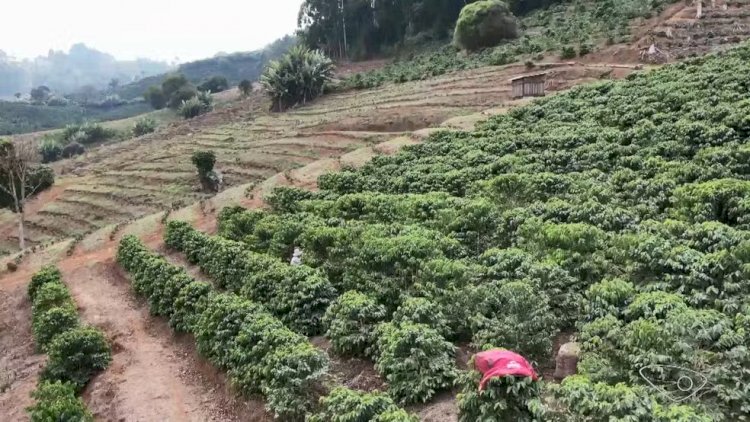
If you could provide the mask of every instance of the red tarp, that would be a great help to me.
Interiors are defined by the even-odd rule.
[[[508,350],[494,349],[487,351],[478,353],[475,357],[475,368],[484,375],[480,383],[480,390],[484,389],[486,383],[492,378],[509,376],[530,377],[535,381],[539,378],[533,368],[523,356]]]

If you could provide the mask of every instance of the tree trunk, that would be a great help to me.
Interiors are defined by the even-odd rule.
[[[25,213],[22,208],[21,208],[19,212],[18,211],[19,229],[19,246],[21,250],[25,250],[25,232],[24,228],[25,220]]]
[[[696,5],[697,9],[696,14],[696,19],[700,19],[701,18],[703,14],[702,7],[702,0],[698,0],[700,1],[696,1]]]

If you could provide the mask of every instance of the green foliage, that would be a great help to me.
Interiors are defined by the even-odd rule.
[[[208,91],[204,92],[199,92],[197,95],[186,100],[183,100],[179,108],[178,112],[183,118],[188,119],[193,118],[206,113],[213,109],[213,99]]]
[[[152,133],[156,130],[157,126],[156,120],[150,117],[145,117],[137,120],[133,128],[133,135],[137,137],[143,136],[147,134]]]
[[[405,299],[393,315],[392,322],[398,324],[409,322],[417,324],[422,324],[434,329],[442,335],[447,337],[450,333],[446,318],[437,304],[425,298],[412,297]]]
[[[32,330],[38,349],[47,352],[49,356],[47,364],[42,373],[40,383],[32,395],[36,403],[27,409],[32,421],[94,421],[92,417],[81,400],[75,397],[76,391],[80,391],[94,374],[105,368],[110,360],[109,347],[101,332],[93,328],[80,326],[76,307],[58,269],[53,266],[48,266],[33,275],[28,288],[29,295],[32,300]]]
[[[619,279],[608,279],[592,285],[587,291],[586,295],[587,299],[587,313],[590,318],[604,317],[609,314],[620,315],[627,305],[632,301],[635,294],[635,288],[632,283]]]
[[[72,299],[66,285],[60,279],[59,282],[51,282],[43,284],[39,287],[34,299],[32,302],[32,313],[45,312],[53,308],[66,305],[72,305],[73,303]]]
[[[375,341],[375,327],[386,319],[386,308],[366,295],[356,291],[348,291],[333,302],[324,315],[323,323],[327,328],[326,336],[331,339],[332,348],[338,353],[357,356],[366,356],[372,354],[372,347]]]
[[[42,374],[42,380],[70,382],[78,389],[82,389],[93,375],[105,369],[111,361],[111,354],[109,346],[102,332],[92,327],[77,327],[57,335],[47,347],[47,352],[49,357],[47,365]]]
[[[173,98],[173,95],[181,89],[190,85],[189,81],[186,78],[183,74],[179,73],[169,75],[162,83],[161,86],[162,91],[166,98]]]
[[[94,422],[93,416],[88,410],[82,400],[76,397],[76,387],[69,383],[44,381],[40,383],[36,390],[32,392],[32,397],[35,401],[34,405],[28,408],[29,415],[32,422]]]
[[[116,134],[115,130],[108,129],[97,123],[86,122],[82,124],[74,124],[66,126],[62,132],[62,139],[65,144],[76,143],[86,145],[105,141],[114,138]]]
[[[483,390],[478,389],[483,374],[475,370],[468,370],[461,373],[457,383],[461,390],[457,397],[460,422],[487,421],[535,421],[546,420],[540,398],[542,389],[540,381],[535,381],[527,377],[516,377],[510,376],[490,379]]]
[[[282,111],[298,104],[303,104],[316,98],[323,93],[324,87],[332,79],[334,67],[333,62],[320,51],[312,51],[300,46],[295,46],[287,54],[278,60],[270,62],[261,76],[260,82],[273,104],[273,110]]]
[[[387,380],[389,394],[401,403],[422,403],[427,401],[438,392],[451,386],[457,374],[454,357],[455,347],[444,339],[436,330],[425,325],[408,322],[396,325],[389,323],[380,325],[377,330],[376,370]]]
[[[364,167],[320,177],[320,191],[308,195],[291,189],[274,194],[272,209],[263,211],[223,210],[220,221],[221,238],[198,232],[185,223],[169,222],[165,236],[166,245],[181,251],[221,288],[240,294],[241,299],[211,299],[211,293],[201,296],[198,314],[214,303],[205,333],[227,343],[231,353],[208,341],[207,353],[227,368],[234,383],[245,393],[265,393],[278,411],[289,415],[313,402],[316,385],[296,361],[320,362],[303,336],[321,333],[323,314],[331,339],[356,354],[370,352],[396,401],[421,402],[449,387],[456,371],[452,347],[439,327],[449,327],[451,340],[473,339],[476,346],[508,346],[536,361],[551,357],[553,333],[574,328],[582,351],[577,378],[562,383],[554,406],[547,410],[517,385],[501,385],[497,396],[463,395],[462,412],[502,420],[499,409],[515,409],[518,419],[575,420],[743,420],[750,405],[749,305],[750,237],[743,214],[746,192],[750,101],[745,98],[746,75],[750,74],[750,46],[637,74],[621,82],[603,81],[545,98],[483,122],[474,132],[439,132],[397,154],[377,157]],[[644,380],[643,375],[664,388],[676,385],[680,371],[663,368],[669,364],[704,375],[709,385],[690,402],[677,407]],[[639,0],[597,3],[581,16],[610,11],[614,20],[624,10],[638,11]],[[272,379],[266,365],[298,369],[300,384],[284,385],[281,376]],[[264,306],[268,312],[254,311],[237,327],[237,313],[246,299]],[[304,266],[288,266],[290,252],[297,246],[304,251]],[[553,51],[564,45],[582,45],[582,41],[563,31]],[[136,289],[150,295],[159,288],[145,284]],[[134,266],[151,272],[148,260]],[[370,337],[367,327],[383,321]],[[516,388],[520,396],[507,395],[507,388]]]
[[[169,96],[167,104],[170,108],[179,112],[184,104],[190,102],[193,104],[200,104],[202,107],[202,102],[197,103],[193,100],[195,100],[199,93],[196,88],[191,85],[186,85],[179,88]]]
[[[252,82],[246,79],[244,79],[238,84],[238,88],[240,92],[243,96],[249,96],[252,91]]]
[[[246,316],[261,312],[262,308],[258,305],[232,294],[218,294],[209,298],[205,306],[205,310],[200,315],[194,331],[199,352],[210,361],[220,368],[225,369],[229,368],[229,356],[234,340],[238,335]]]
[[[576,57],[576,51],[574,47],[566,45],[562,47],[560,55],[560,59],[564,60],[571,59]]]
[[[62,158],[71,158],[85,153],[85,147],[79,143],[75,142],[71,142],[63,147],[61,155]]]
[[[501,40],[517,38],[517,21],[507,4],[499,0],[480,0],[467,5],[462,9],[457,21],[454,37],[454,41],[457,46],[466,50],[476,50],[480,48],[497,45]]]
[[[747,216],[750,209],[750,181],[735,179],[722,179],[685,185],[675,191],[676,204],[675,215],[693,221],[717,221],[730,226],[736,226],[740,225],[744,228],[750,228]]]
[[[45,267],[33,276],[29,288],[29,293],[32,300],[32,330],[38,350],[46,351],[52,340],[58,335],[79,326],[77,310],[68,290],[62,279],[60,272],[56,267]]]
[[[478,292],[483,298],[476,307],[478,312],[472,321],[474,335],[473,342],[478,348],[483,349],[494,347],[501,347],[512,350],[535,359],[543,359],[549,354],[552,338],[556,330],[554,317],[550,310],[547,297],[544,292],[535,290],[529,283],[519,281],[502,284],[495,282],[478,287]]]
[[[215,280],[219,286],[265,305],[273,315],[279,318],[294,330],[309,335],[314,335],[322,332],[322,317],[334,297],[335,291],[330,282],[318,271],[304,265],[291,266],[266,255],[251,252],[241,243],[217,237],[210,237],[193,229],[184,223],[173,221],[166,226],[165,241],[168,246],[186,253],[190,261],[198,263],[203,271]]]
[[[212,151],[195,151],[192,155],[191,160],[197,169],[200,176],[203,177],[212,171],[213,171],[216,160],[216,154]]]
[[[207,283],[190,281],[184,274],[184,269],[175,266],[149,250],[135,236],[126,236],[121,240],[117,256],[118,263],[133,276],[133,289],[148,298],[153,313],[161,312],[164,306],[172,306],[170,324],[178,330],[191,332],[195,335],[199,352],[214,364],[228,372],[232,383],[248,395],[262,392],[266,399],[268,408],[282,420],[301,420],[313,407],[317,390],[329,364],[325,354],[310,344],[305,336],[292,332],[257,303],[230,293],[219,294]],[[190,238],[199,234],[180,222],[169,222],[167,242],[169,246],[192,244]],[[165,276],[169,278],[164,287],[160,287]]]
[[[222,76],[216,76],[212,77],[196,87],[199,91],[211,93],[216,93],[224,91],[229,89],[229,84],[226,78]]]
[[[66,105],[53,107],[18,101],[0,101],[0,136],[27,133],[62,128],[69,124],[81,123],[85,120],[94,121],[107,121],[127,118],[148,112],[150,107],[146,102],[134,101],[112,107],[104,107],[95,103],[81,104],[70,102]]]
[[[398,408],[391,398],[384,394],[376,392],[368,393],[357,391],[344,387],[336,387],[326,396],[320,399],[322,410],[309,418],[308,422],[355,422],[366,421],[417,422],[417,418]]]
[[[33,304],[36,299],[37,292],[41,289],[42,286],[53,283],[56,284],[62,284],[62,275],[57,267],[50,265],[44,267],[33,275],[27,289],[28,294]]]
[[[56,336],[76,328],[79,324],[77,310],[74,306],[62,306],[51,308],[45,311],[34,310],[34,314],[32,330],[38,349],[42,351],[47,351],[51,343]]]
[[[169,99],[160,86],[150,86],[147,91],[143,94],[144,98],[154,109],[159,110],[165,108]]]
[[[672,2],[665,0],[594,1],[588,0],[558,1],[540,1],[512,0],[506,2],[513,13],[520,17],[518,28],[529,29],[519,37],[468,55],[458,54],[457,48],[449,44],[437,49],[431,43],[415,53],[411,51],[382,68],[352,75],[343,82],[342,88],[367,89],[390,82],[395,83],[422,80],[447,73],[490,65],[495,66],[525,61],[529,58],[547,52],[562,51],[567,45],[575,58],[577,45],[580,56],[594,51],[593,46],[603,45],[605,41],[621,42],[630,41],[630,20],[639,17],[649,17]],[[413,26],[415,22],[396,20],[406,25],[399,30],[384,25],[374,31],[385,31],[390,35],[387,40],[395,40],[408,33],[405,28],[420,28],[429,32],[433,28],[440,28],[441,35],[436,39],[443,39],[456,26],[456,17],[467,2],[451,0],[440,1],[440,5],[423,5],[424,0],[411,0],[394,5],[398,11],[383,10],[390,17],[410,17],[423,23],[430,22],[427,29],[423,26]],[[341,28],[333,24],[333,19],[322,28],[313,24],[301,38],[311,46],[321,46],[332,55],[336,55],[340,41]],[[338,12],[336,7],[321,10],[316,7],[318,14],[310,15],[312,20]],[[348,30],[355,33],[362,30],[362,25],[347,25]],[[409,9],[408,3],[419,3],[416,8]],[[351,13],[351,17],[361,16],[359,11]],[[389,8],[390,3],[374,3]],[[375,39],[366,37],[365,45]],[[317,42],[308,41],[308,35]]]
[[[196,330],[197,320],[209,300],[212,289],[211,285],[204,282],[195,281],[187,284],[180,289],[174,302],[173,312],[170,318],[170,324],[176,331],[193,332]]]
[[[710,415],[701,412],[687,405],[673,404],[666,406],[659,404],[654,397],[641,387],[630,387],[624,384],[611,385],[593,382],[583,375],[575,375],[564,380],[558,389],[553,390],[566,408],[566,414],[576,418],[599,420],[615,418],[619,420],[648,421],[665,422],[670,421],[703,422],[714,420]]]
[[[42,140],[39,145],[39,151],[42,158],[42,162],[45,163],[53,162],[59,160],[61,157],[63,152],[63,148],[57,140],[49,137]]]

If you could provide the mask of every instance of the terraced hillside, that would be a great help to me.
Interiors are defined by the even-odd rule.
[[[229,93],[222,93],[220,110],[189,122],[173,122],[167,130],[146,137],[96,149],[81,157],[56,164],[59,176],[57,186],[29,206],[28,244],[36,245],[62,238],[79,236],[105,226],[191,203],[206,197],[200,190],[197,178],[189,158],[194,150],[214,149],[218,156],[217,168],[225,175],[225,188],[260,181],[280,172],[292,177],[306,177],[297,169],[323,158],[336,158],[322,165],[332,168],[339,166],[338,156],[360,162],[374,155],[394,150],[389,145],[376,152],[371,146],[392,139],[396,145],[412,142],[422,135],[421,129],[442,126],[468,130],[478,121],[519,103],[510,99],[509,79],[526,73],[547,72],[547,90],[551,92],[602,79],[618,79],[630,74],[638,63],[653,61],[641,55],[653,42],[671,61],[731,45],[749,36],[750,3],[746,0],[717,0],[716,7],[705,6],[702,19],[695,19],[696,8],[691,2],[679,2],[665,8],[662,14],[649,19],[637,18],[631,23],[632,42],[610,46],[570,63],[535,62],[532,69],[525,65],[487,66],[448,74],[427,80],[385,85],[379,88],[328,95],[310,105],[282,114],[267,113],[264,101],[259,94],[245,101],[232,100]],[[17,235],[12,216],[4,212],[0,217],[0,255],[16,251]],[[581,36],[587,31],[581,28],[568,28]],[[555,27],[560,30],[566,28],[558,22]]]
[[[206,197],[200,190],[200,185],[190,157],[195,150],[214,150],[217,155],[217,168],[224,176],[225,188],[264,180],[278,173],[294,177],[293,171],[323,158],[334,158],[399,137],[408,142],[412,131],[436,126],[453,117],[474,113],[491,108],[500,109],[511,104],[509,79],[516,75],[544,70],[548,73],[548,91],[555,91],[604,78],[620,78],[633,71],[633,66],[585,65],[574,63],[541,64],[531,71],[522,65],[482,68],[453,74],[430,80],[387,86],[364,92],[348,92],[326,96],[314,104],[283,114],[265,112],[265,101],[259,96],[227,105],[221,110],[191,121],[175,123],[163,132],[99,148],[75,159],[56,163],[55,168],[60,176],[55,187],[29,206],[28,239],[32,245],[67,237],[76,237],[105,226],[189,204]],[[0,250],[12,251],[17,240],[14,224],[8,215],[6,224],[0,226]]]
[[[696,20],[696,11],[695,7],[686,8],[671,18],[649,31],[648,35],[652,40],[640,40],[644,43],[650,41],[666,51],[675,59],[704,54],[729,45],[735,44],[750,37],[750,0],[715,0],[715,7],[711,7],[711,2],[706,2],[701,19]]]
[[[601,81],[629,76],[635,67],[610,63],[558,63],[479,68],[424,81],[332,95],[289,113],[270,115],[260,97],[245,100],[156,134],[90,151],[86,156],[57,164],[59,183],[27,208],[35,243],[91,232],[79,242],[60,242],[24,256],[15,271],[0,269],[0,420],[23,420],[44,361],[33,343],[27,283],[39,266],[56,262],[84,323],[100,327],[112,348],[112,365],[89,382],[81,397],[97,420],[253,421],[294,420],[326,421],[351,410],[359,420],[450,422],[488,420],[501,399],[514,411],[513,420],[604,420],[683,421],[742,420],[748,409],[750,323],[747,280],[750,258],[748,165],[748,61],[750,46],[735,51],[640,74],[624,82]],[[465,370],[473,353],[488,346],[510,346],[534,361],[546,384],[503,380],[488,384],[491,395],[478,395],[479,373]],[[214,148],[227,182],[223,193],[165,215],[160,211],[203,198],[189,161],[192,151]],[[546,70],[549,91],[600,81],[529,105],[510,100],[509,78]],[[663,363],[678,365],[711,380],[692,400],[671,400],[642,378],[644,365],[655,383],[679,388],[680,372],[658,370]],[[577,374],[560,384],[548,381],[554,352],[573,334],[581,341],[583,353]],[[306,188],[279,191],[265,210],[234,208],[218,213],[225,204],[257,209],[268,182]],[[393,155],[400,145],[418,143],[435,126],[472,130],[432,134],[425,143]],[[5,248],[12,249],[13,219],[1,214]],[[305,250],[301,266],[286,265],[295,246]],[[669,16],[690,8],[680,3]],[[121,227],[114,223],[146,215]]]

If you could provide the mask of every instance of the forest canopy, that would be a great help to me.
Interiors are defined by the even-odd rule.
[[[389,48],[433,40],[444,40],[450,37],[461,9],[474,0],[305,0],[301,8],[298,21],[300,29],[299,34],[300,38],[308,47],[322,50],[333,57],[363,58],[387,51]],[[505,2],[515,15],[521,15],[537,8],[558,2],[560,0],[510,0]]]

